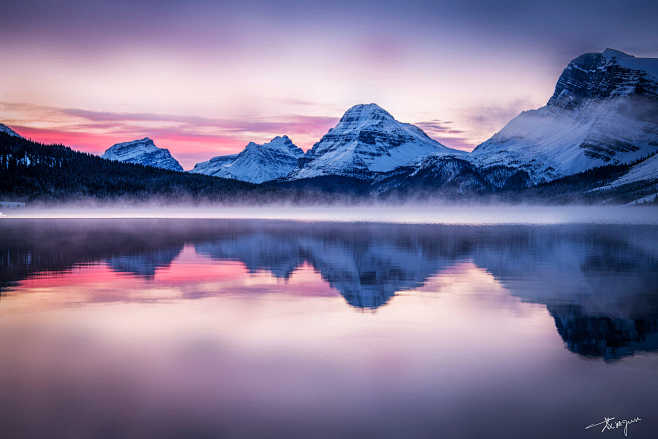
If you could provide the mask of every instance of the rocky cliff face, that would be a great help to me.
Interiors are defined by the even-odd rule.
[[[176,171],[183,171],[182,167],[177,160],[173,158],[168,149],[158,148],[150,138],[142,139],[116,144],[106,150],[102,157],[106,159],[149,166]]]
[[[305,156],[305,165],[292,175],[295,179],[316,177],[326,175],[336,175],[369,179],[376,173],[387,172],[402,166],[409,166],[429,156],[446,154],[463,155],[463,152],[448,148],[432,139],[416,126],[397,121],[387,112],[376,104],[355,105],[345,113],[337,125],[321,138]]]
[[[658,97],[658,62],[648,59],[636,58],[619,51],[607,48],[604,52],[583,54],[570,62],[559,78],[553,95],[547,104],[564,108],[574,108],[588,99],[600,99],[630,95],[650,97],[654,98]]]
[[[261,183],[285,177],[299,168],[299,160],[304,156],[304,152],[291,141],[286,135],[276,137],[269,142],[261,145],[250,142],[240,154],[215,157],[209,161],[196,164],[191,172],[219,177],[228,178],[254,183]]]
[[[631,163],[658,152],[658,59],[638,58],[608,48],[604,53],[586,54],[574,59],[565,69],[558,81],[553,95],[546,106],[536,110],[523,112],[487,141],[477,147],[471,155],[473,162],[482,169],[497,166],[516,168],[528,173],[533,183],[542,183],[604,165]]]

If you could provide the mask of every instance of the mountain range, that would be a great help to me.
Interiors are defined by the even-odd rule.
[[[522,113],[469,153],[447,147],[432,139],[417,126],[397,121],[390,113],[374,103],[356,105],[347,110],[336,125],[305,153],[288,136],[278,136],[264,144],[249,143],[240,153],[215,157],[206,162],[198,163],[188,172],[256,184],[272,189],[314,190],[386,196],[426,193],[466,196],[524,190],[534,193],[547,193],[546,185],[605,201],[606,193],[633,192],[623,201],[653,201],[658,193],[658,81],[658,59],[635,57],[616,50],[607,49],[601,53],[584,54],[571,61],[559,77],[554,92],[544,107]],[[184,170],[167,149],[157,147],[150,138],[115,144],[103,154],[102,158],[175,171]],[[19,136],[5,125],[0,129],[12,136]]]

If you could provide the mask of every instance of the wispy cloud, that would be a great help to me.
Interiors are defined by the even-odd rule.
[[[169,148],[175,156],[181,160],[186,168],[199,161],[206,160],[213,156],[237,152],[249,141],[265,141],[277,135],[288,134],[299,146],[308,148],[338,121],[337,117],[291,114],[274,117],[248,116],[241,118],[213,118],[184,115],[149,113],[106,112],[72,108],[61,108],[19,103],[0,103],[0,119],[23,135],[43,142],[62,143],[93,153],[101,153],[114,143],[147,136],[153,138],[158,145]]]
[[[428,135],[446,146],[462,150],[469,151],[473,149],[475,144],[466,137],[466,132],[460,129],[457,129],[452,121],[433,119],[435,120],[423,121],[414,124],[425,131]]]

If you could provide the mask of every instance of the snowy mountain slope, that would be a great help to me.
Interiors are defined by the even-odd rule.
[[[428,156],[446,154],[465,155],[464,152],[448,148],[432,139],[419,128],[413,125],[399,122],[377,104],[361,104],[348,109],[335,127],[322,137],[304,157],[305,165],[291,176],[295,179],[310,178],[326,175],[338,175],[368,179],[378,172],[387,172],[402,166],[409,166]]]
[[[7,126],[1,123],[0,124],[0,133],[4,133],[15,137],[24,138],[21,136],[17,133]]]
[[[434,191],[440,190],[444,192],[449,190],[458,194],[473,193],[481,193],[491,190],[490,184],[464,156],[444,155],[438,156],[434,155],[426,158],[412,166],[399,168],[390,172],[378,175],[373,182],[374,192],[381,195],[401,194],[425,196],[427,190]]]
[[[229,165],[237,158],[238,154],[232,154],[230,155],[218,156],[214,157],[209,160],[205,162],[196,163],[193,169],[188,172],[214,176],[223,167]]]
[[[244,181],[254,183],[261,183],[285,177],[299,167],[299,161],[304,155],[303,151],[293,143],[286,135],[276,137],[269,142],[262,145],[250,142],[241,153],[236,155],[218,156],[209,161],[196,164],[190,172]]]
[[[658,150],[658,59],[634,57],[609,49],[599,54],[585,54],[572,61],[563,72],[547,105],[537,110],[523,112],[492,137],[477,147],[470,155],[474,163],[484,169],[493,166],[504,166],[518,168],[527,172],[533,183],[545,182],[603,165],[633,162]]]
[[[649,188],[654,187],[648,197],[652,199],[655,198],[657,192],[656,187],[658,184],[658,154],[656,154],[632,166],[628,172],[606,185],[593,189],[592,192],[613,190],[626,185],[630,185],[641,182],[646,184],[642,185]],[[647,195],[642,194],[643,198],[647,198]]]
[[[610,184],[611,187],[621,186],[622,185],[641,181],[658,180],[658,154],[657,154],[638,164],[633,166],[630,171]]]
[[[177,160],[172,157],[168,149],[158,148],[150,138],[142,139],[116,144],[106,150],[102,157],[106,159],[123,162],[138,164],[176,171],[183,171],[182,167]]]

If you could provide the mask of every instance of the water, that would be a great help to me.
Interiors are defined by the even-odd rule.
[[[630,225],[460,226],[229,220],[102,220],[6,219],[0,222],[0,421],[1,437],[309,437],[465,437],[484,438],[623,437],[623,431],[584,430],[605,416],[643,420],[628,427],[628,438],[655,437],[658,415],[658,226]]]

